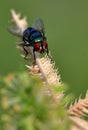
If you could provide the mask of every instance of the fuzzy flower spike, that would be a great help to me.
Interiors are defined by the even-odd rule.
[[[54,90],[50,85],[56,86],[55,87],[55,92],[57,89],[58,88],[63,86],[61,80],[59,73],[58,75],[58,71],[55,67],[55,64],[51,59],[50,53],[47,48],[46,38],[44,34],[45,34],[45,30],[44,25],[41,19],[40,20],[36,19],[36,20],[33,24],[32,29],[34,28],[36,29],[31,31],[37,32],[37,34],[39,37],[32,42],[32,38],[30,38],[31,40],[31,47],[28,41],[30,39],[26,39],[29,37],[26,37],[29,32],[31,28],[29,28],[28,27],[28,25],[26,17],[25,16],[22,20],[20,17],[20,14],[17,14],[12,8],[11,12],[12,16],[12,21],[14,22],[15,26],[10,27],[9,26],[8,31],[19,38],[19,43],[17,44],[17,48],[24,54],[26,59],[31,61],[31,60],[33,61],[35,57],[35,64],[31,65],[32,66],[26,65],[26,66],[28,69],[30,74],[34,75],[38,75],[39,77],[43,79],[44,86],[45,90],[48,95],[53,97],[54,104],[59,104],[57,103],[63,100],[60,100],[64,97],[64,93],[62,90],[60,93],[56,92],[55,94]],[[82,115],[88,114],[88,93],[87,93],[85,98],[83,99],[80,98],[77,103],[76,101],[75,104],[71,105],[69,109],[67,110],[69,115],[69,118],[72,122],[72,126],[70,130],[88,130],[88,122],[87,120],[82,118],[84,116]],[[41,57],[39,52],[43,53],[46,50],[47,53],[45,54]],[[28,28],[28,30],[26,34],[25,30]],[[25,32],[25,37],[23,37],[23,33]],[[39,32],[37,31],[35,30],[39,30]],[[40,42],[43,41],[42,43]],[[35,42],[35,47],[34,45]],[[35,36],[34,34],[33,36]],[[43,40],[42,38],[43,36]],[[48,54],[50,55],[47,55]]]

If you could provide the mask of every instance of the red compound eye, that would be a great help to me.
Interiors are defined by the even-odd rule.
[[[45,48],[46,50],[48,48],[48,44],[45,40],[43,43],[43,45]]]
[[[40,43],[36,43],[35,45],[34,43],[34,47],[35,51],[39,51],[40,49]]]

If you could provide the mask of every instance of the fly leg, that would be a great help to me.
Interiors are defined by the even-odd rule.
[[[28,52],[23,45],[23,51],[24,49],[25,53],[24,59],[27,59]]]
[[[35,49],[33,49],[33,53],[34,61],[33,63],[35,66],[36,62],[36,58],[35,53]]]
[[[25,53],[24,59],[27,59],[28,52],[25,48],[24,45],[25,47],[25,43],[20,43],[19,46],[21,46],[23,49]]]
[[[49,49],[47,47],[46,51],[47,55],[49,58],[49,60],[50,58],[52,62],[52,58],[49,52]]]

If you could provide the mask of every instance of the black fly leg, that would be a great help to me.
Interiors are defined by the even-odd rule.
[[[35,65],[36,61],[35,50],[34,48],[33,51],[34,60],[33,64]]]
[[[52,62],[52,59],[49,53],[48,47],[46,50],[47,55],[51,60]]]
[[[26,47],[22,46],[24,51],[25,51],[25,55],[24,59],[27,59],[28,51],[24,48]]]
[[[24,59],[27,59],[28,52],[25,48],[24,45],[25,47],[25,43],[22,43],[18,45],[21,46],[23,49],[25,53]]]
[[[49,51],[47,47],[46,52],[48,57],[50,58]]]

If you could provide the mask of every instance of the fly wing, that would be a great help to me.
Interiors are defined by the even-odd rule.
[[[22,37],[22,33],[21,29],[20,29],[16,26],[11,26],[7,28],[10,33],[16,36],[21,37]]]
[[[36,19],[35,20],[32,26],[32,27],[38,30],[44,34],[45,32],[44,24],[42,19],[38,18]]]

